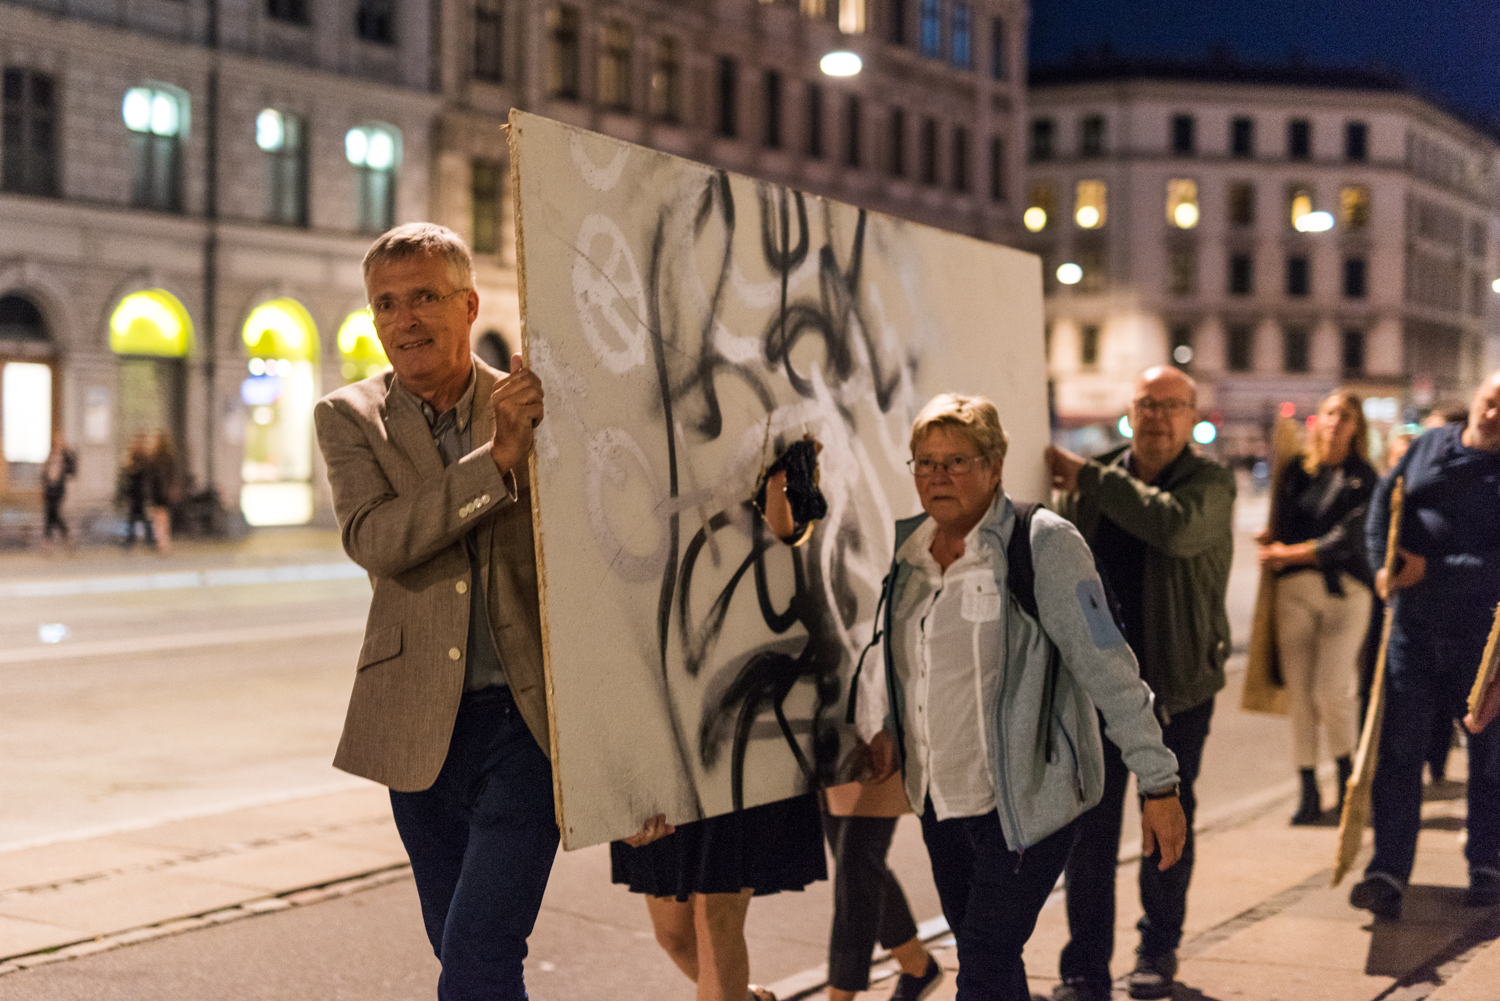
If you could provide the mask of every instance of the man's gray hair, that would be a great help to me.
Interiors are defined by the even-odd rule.
[[[470,251],[458,234],[444,226],[428,222],[415,222],[401,225],[389,230],[376,239],[363,258],[362,271],[367,288],[371,271],[377,266],[421,256],[439,255],[446,259],[451,277],[456,287],[474,287],[475,279]]]

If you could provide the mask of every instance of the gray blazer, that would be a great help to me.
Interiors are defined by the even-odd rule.
[[[344,549],[369,574],[374,591],[349,707],[334,766],[402,791],[419,791],[432,786],[445,759],[463,687],[470,604],[470,571],[461,536],[477,525],[482,575],[495,642],[519,711],[544,752],[551,751],[542,659],[538,587],[529,490],[512,502],[504,478],[488,454],[495,421],[488,400],[502,375],[475,357],[477,376],[472,409],[472,452],[446,468],[420,409],[404,394],[393,391],[394,374],[388,373],[340,388],[318,401],[314,412],[317,435],[326,463]]]

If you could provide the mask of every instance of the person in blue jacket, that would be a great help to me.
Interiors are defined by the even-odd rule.
[[[1427,432],[1417,439],[1373,495],[1366,531],[1370,565],[1377,567],[1376,590],[1395,605],[1387,652],[1385,705],[1372,798],[1375,852],[1362,880],[1351,889],[1350,903],[1383,919],[1400,918],[1403,895],[1414,865],[1422,798],[1421,770],[1433,719],[1440,714],[1451,720],[1463,716],[1465,699],[1473,683],[1500,595],[1500,370],[1485,379],[1473,397],[1466,426],[1451,424]],[[1500,726],[1470,736],[1466,857],[1470,871],[1465,904],[1478,907],[1500,903]],[[1393,485],[1404,477],[1404,499],[1394,577],[1384,571]]]

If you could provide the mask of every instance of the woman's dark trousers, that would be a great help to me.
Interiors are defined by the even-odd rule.
[[[868,990],[871,959],[876,940],[888,951],[909,941],[918,933],[902,888],[885,862],[898,818],[840,817],[823,815],[824,831],[834,858],[834,911],[829,948],[829,985],[840,990],[858,992]]]

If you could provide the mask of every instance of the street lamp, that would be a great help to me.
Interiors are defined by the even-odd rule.
[[[1056,275],[1058,281],[1065,285],[1074,285],[1080,282],[1083,276],[1083,270],[1077,263],[1069,262],[1061,265],[1057,268]]]
[[[820,61],[820,69],[826,75],[836,77],[852,77],[860,73],[862,69],[862,60],[856,53],[848,51],[835,51],[825,54]]]

